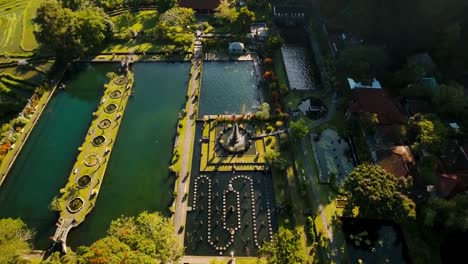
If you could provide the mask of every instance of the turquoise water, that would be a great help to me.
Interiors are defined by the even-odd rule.
[[[64,91],[57,91],[51,100],[22,150],[4,183],[0,188],[0,218],[10,217],[23,219],[28,225],[37,231],[35,242],[36,248],[45,249],[50,245],[49,236],[53,235],[58,214],[49,210],[49,205],[54,196],[58,196],[60,188],[64,186],[77,155],[77,148],[81,145],[91,120],[92,115],[102,94],[103,86],[107,81],[105,73],[116,68],[111,65],[86,65],[82,71],[65,81],[68,88]]]
[[[199,115],[214,114],[238,114],[256,111],[255,107],[259,105],[259,91],[256,85],[254,73],[254,66],[252,62],[205,62],[203,68],[203,73],[200,104]]]
[[[159,211],[163,213],[168,213],[168,208],[171,202],[174,179],[169,177],[168,170],[170,163],[176,128],[178,113],[184,106],[188,82],[190,63],[143,63],[134,65],[133,71],[135,75],[135,96],[130,98],[111,157],[99,196],[94,209],[83,224],[71,231],[68,237],[68,244],[73,247],[85,244],[89,244],[105,235],[111,221],[122,215],[133,216],[143,211]]]

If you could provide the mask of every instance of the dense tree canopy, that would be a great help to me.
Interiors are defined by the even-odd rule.
[[[286,169],[287,165],[287,160],[282,157],[280,152],[271,150],[267,150],[264,155],[265,162],[270,166],[271,166],[276,169],[281,170],[282,170]]]
[[[232,23],[236,21],[239,14],[234,6],[231,6],[230,2],[227,0],[222,0],[219,5],[216,9],[215,17],[221,20],[228,21],[226,22]]]
[[[342,50],[336,62],[336,72],[339,78],[353,78],[363,82],[368,82],[375,78],[382,77],[387,69],[388,63],[388,58],[385,50],[379,47],[373,46],[355,46],[357,47],[352,47]]]
[[[63,8],[58,3],[52,2],[46,2],[41,5],[37,11],[37,15],[34,21],[39,27],[35,34],[40,43],[56,52],[57,58],[67,60],[75,58],[101,47],[107,37],[111,36],[112,24],[108,19],[107,15],[98,9],[91,8],[81,9],[75,12],[67,8]]]
[[[436,154],[441,152],[445,148],[446,144],[446,140],[447,130],[443,123],[434,115],[426,115],[418,114],[410,118],[407,133],[408,139],[412,142],[414,142],[412,146],[414,150],[419,150],[423,149],[431,152]]]
[[[29,241],[33,238],[34,234],[33,230],[28,229],[26,225],[22,220],[18,219],[13,219],[9,218],[7,219],[0,219],[0,263],[17,263],[19,255],[21,251],[30,250],[31,248]]]
[[[415,217],[415,204],[406,194],[411,184],[411,178],[400,178],[392,175],[379,166],[368,164],[362,164],[355,168],[345,180],[344,189],[349,195],[347,210],[351,209],[356,206],[359,208],[359,215],[364,217],[375,218],[391,219],[396,222],[400,222]]]
[[[267,103],[263,103],[258,109],[258,110],[255,115],[255,117],[261,120],[268,120],[270,117],[270,105]]]
[[[291,136],[295,139],[301,139],[307,135],[309,133],[309,129],[304,119],[300,119],[297,121],[291,121],[290,126],[290,130]]]
[[[255,21],[255,13],[247,8],[248,7],[243,7],[239,9],[239,10],[236,22],[238,25],[241,31],[248,31],[250,28],[251,23]]]
[[[177,4],[177,0],[92,0],[91,2],[95,5],[103,8],[107,10],[113,10],[128,7],[151,6],[156,6],[159,12],[162,13],[169,9],[173,7]],[[81,1],[79,0],[61,0],[64,1]]]
[[[444,116],[453,117],[459,117],[463,115],[463,112],[468,105],[468,100],[464,94],[463,87],[456,85],[450,86],[452,85],[447,85],[443,84],[438,86],[434,94],[433,101],[437,108],[437,112]]]
[[[169,26],[176,26],[184,28],[191,25],[195,22],[195,12],[192,8],[187,8],[175,7],[168,10],[161,15],[160,20],[161,22],[166,24]]]
[[[468,195],[464,194],[463,195],[459,195],[450,200],[439,198],[435,199],[431,199],[427,204],[423,206],[423,216],[424,224],[428,227],[440,229],[444,229],[447,231],[453,230],[460,231],[464,231],[468,230]]]
[[[306,249],[304,247],[301,241],[300,235],[296,231],[292,231],[284,228],[280,228],[280,229],[274,236],[273,241],[264,244],[260,250],[259,254],[262,256],[267,258],[267,262],[271,264],[282,264],[297,263],[295,264],[307,263]]]
[[[153,263],[157,261],[164,263],[176,262],[183,254],[183,249],[174,234],[172,222],[167,218],[162,217],[159,213],[153,213],[143,212],[137,217],[122,217],[112,222],[108,232],[108,236],[95,242],[89,247],[79,247],[78,254],[83,261],[95,263],[115,263],[119,262],[138,263]]]
[[[464,72],[468,64],[468,51],[465,47],[468,39],[468,19],[466,12],[468,1],[462,0],[384,0],[380,1],[370,0],[357,0],[353,1],[339,0],[318,0],[322,15],[327,16],[331,26],[348,32],[352,32],[364,38],[365,42],[388,47],[393,59],[401,61],[414,52],[423,51],[430,51],[440,65],[442,70],[451,75]]]

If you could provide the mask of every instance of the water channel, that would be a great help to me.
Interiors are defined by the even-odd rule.
[[[49,236],[53,235],[58,214],[49,209],[49,205],[53,198],[65,184],[78,152],[77,148],[81,145],[102,92],[103,86],[108,80],[104,74],[116,68],[112,65],[83,65],[83,69],[77,73],[67,74],[64,81],[67,86],[65,91],[57,91],[51,100],[22,150],[4,183],[0,188],[0,218],[10,217],[15,218],[19,217],[37,232],[34,243],[36,248],[43,249],[47,248],[50,244]]]
[[[171,202],[174,179],[169,177],[168,167],[170,163],[179,111],[184,107],[190,68],[190,63],[138,63],[133,66],[133,71],[135,76],[134,97],[130,98],[108,166],[101,190],[94,209],[82,225],[71,231],[68,237],[68,244],[74,248],[80,245],[89,244],[105,235],[111,221],[122,215],[134,216],[143,211],[158,211],[166,215]]]
[[[312,51],[310,50],[308,40],[306,34],[307,34],[303,29],[295,28],[286,28],[281,31],[281,35],[284,40],[284,43],[281,49],[288,77],[289,83],[291,89],[304,90],[317,89],[315,64],[314,64]]]
[[[190,67],[190,63],[140,63],[133,66],[135,77],[135,96],[130,99],[124,117],[95,208],[82,225],[72,231],[68,237],[68,244],[74,248],[80,245],[86,245],[105,235],[111,221],[122,215],[136,215],[145,210],[167,213],[172,194],[173,179],[168,177],[168,168],[171,156],[178,113],[184,105]],[[66,182],[77,155],[77,148],[81,145],[90,124],[92,113],[96,108],[102,95],[103,87],[108,80],[105,76],[107,72],[116,70],[116,65],[86,65],[82,71],[73,74],[64,82],[68,85],[65,91],[58,91],[52,99],[23,149],[0,191],[0,218],[11,217],[19,217],[37,231],[34,247],[45,250],[50,244],[49,236],[53,235],[58,215],[49,209],[49,204]]]

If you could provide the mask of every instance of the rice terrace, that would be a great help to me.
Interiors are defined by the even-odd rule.
[[[4,0],[0,0],[0,54],[15,55],[29,55],[38,46],[33,32],[34,30],[34,25],[31,19],[36,15],[36,11],[39,6],[45,0],[24,0],[18,1]]]
[[[232,264],[288,264],[459,263],[468,242],[468,35],[468,0],[285,0],[0,0],[0,263],[47,264],[123,264],[127,263]]]

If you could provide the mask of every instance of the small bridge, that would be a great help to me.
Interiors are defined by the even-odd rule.
[[[274,21],[278,24],[279,24],[287,26],[294,26],[301,25],[305,23],[306,19],[305,11],[307,8],[306,6],[298,5],[277,5],[279,6],[274,6],[273,9]]]
[[[76,219],[67,219],[59,218],[58,222],[56,223],[57,227],[56,231],[53,237],[52,238],[53,241],[57,243],[61,243],[63,253],[67,253],[67,248],[66,243],[68,234],[71,229],[72,228],[77,226],[79,224],[74,220]]]

